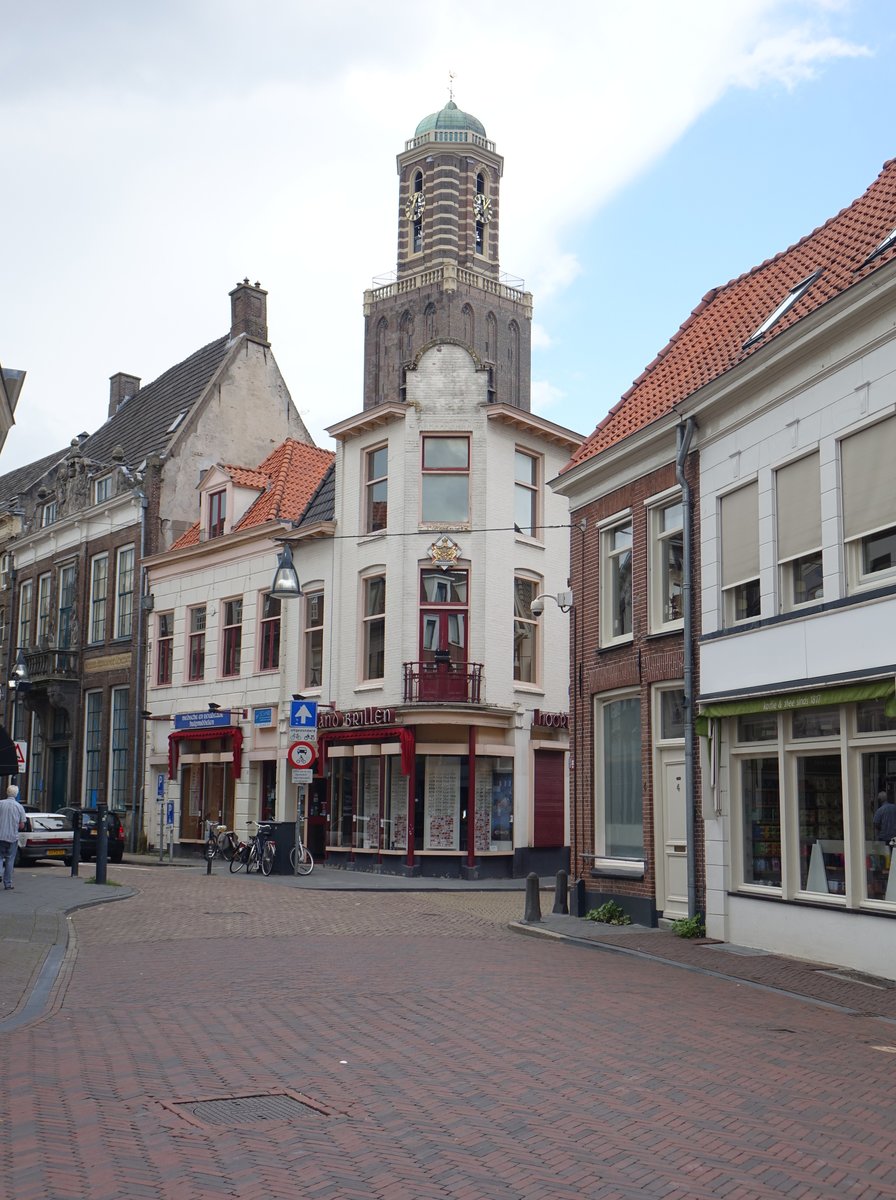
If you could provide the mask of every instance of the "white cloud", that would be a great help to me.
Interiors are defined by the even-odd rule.
[[[237,0],[162,0],[150,6],[113,6],[94,0],[75,5],[41,0],[7,13],[5,30],[11,50],[0,86],[6,184],[0,193],[5,276],[16,284],[0,290],[0,361],[29,372],[0,470],[24,463],[105,420],[107,377],[120,369],[150,379],[228,328],[227,291],[246,274],[270,290],[269,319],[275,355],[315,437],[333,420],[361,408],[362,294],[372,277],[394,267],[398,212],[394,158],[421,118],[447,100],[447,71],[456,71],[456,102],[479,117],[506,160],[501,213],[502,267],[525,277],[538,303],[563,293],[584,269],[573,247],[584,220],[647,167],[730,87],[793,86],[833,59],[866,52],[827,32],[828,0],[631,0],[623,6],[564,0],[561,13],[537,0],[484,5],[458,0],[449,8],[338,1],[327,6],[296,5],[292,0],[259,0],[248,23]],[[556,389],[541,384],[540,403],[557,405]],[[543,326],[533,333],[540,349],[556,339]]]
[[[542,413],[555,407],[563,400],[565,393],[561,390],[547,381],[537,381],[533,380],[531,384],[531,393],[532,409],[537,413]]]

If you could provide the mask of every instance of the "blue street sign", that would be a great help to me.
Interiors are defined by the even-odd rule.
[[[274,722],[273,711],[273,707],[257,707],[253,709],[253,724],[257,727],[268,727],[273,726]]]
[[[301,729],[317,728],[317,701],[303,700],[291,700],[290,719],[290,727]]]
[[[174,722],[176,730],[200,729],[208,728],[230,727],[232,720],[230,709],[221,711],[205,711],[176,714]]]
[[[164,800],[165,790],[165,777],[164,773],[157,773],[157,800]]]
[[[166,808],[166,823],[169,827],[174,825],[174,805],[173,801],[168,801]]]

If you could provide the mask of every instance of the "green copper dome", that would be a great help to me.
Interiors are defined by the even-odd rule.
[[[415,132],[415,137],[446,131],[464,131],[477,134],[485,138],[486,134],[484,127],[478,119],[471,115],[460,110],[453,100],[449,100],[442,110],[426,116],[418,125]]]

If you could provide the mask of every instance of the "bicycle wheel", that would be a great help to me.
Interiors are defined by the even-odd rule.
[[[314,865],[312,857],[306,846],[303,845],[299,848],[293,847],[290,853],[290,859],[293,870],[302,875],[307,875],[311,873]],[[297,857],[297,848],[300,852]]]
[[[257,848],[254,842],[249,846],[246,862],[246,868],[247,874],[252,872],[253,869],[257,870],[259,866],[257,854]]]
[[[275,854],[275,847],[274,843],[270,841],[266,841],[263,848],[260,866],[261,871],[265,876],[269,876],[272,872],[274,864]]]
[[[247,857],[242,847],[238,847],[233,856],[230,862],[229,869],[231,873],[236,873],[243,869],[247,864]]]

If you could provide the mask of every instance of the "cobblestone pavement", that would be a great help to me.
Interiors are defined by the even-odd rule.
[[[638,955],[670,939],[638,930],[626,935],[623,955],[555,937],[520,937],[507,926],[521,917],[520,892],[326,891],[278,881],[184,870],[122,868],[109,873],[138,892],[124,903],[79,909],[70,920],[71,940],[44,1017],[15,1031],[1,1102],[0,1194],[19,1200],[205,1200],[214,1197],[308,1197],[314,1200],[579,1200],[896,1199],[896,1160],[892,1153],[896,1024],[853,1009],[849,1012]],[[692,945],[685,952],[717,962],[737,957]],[[547,918],[539,930],[558,933],[565,918]]]

